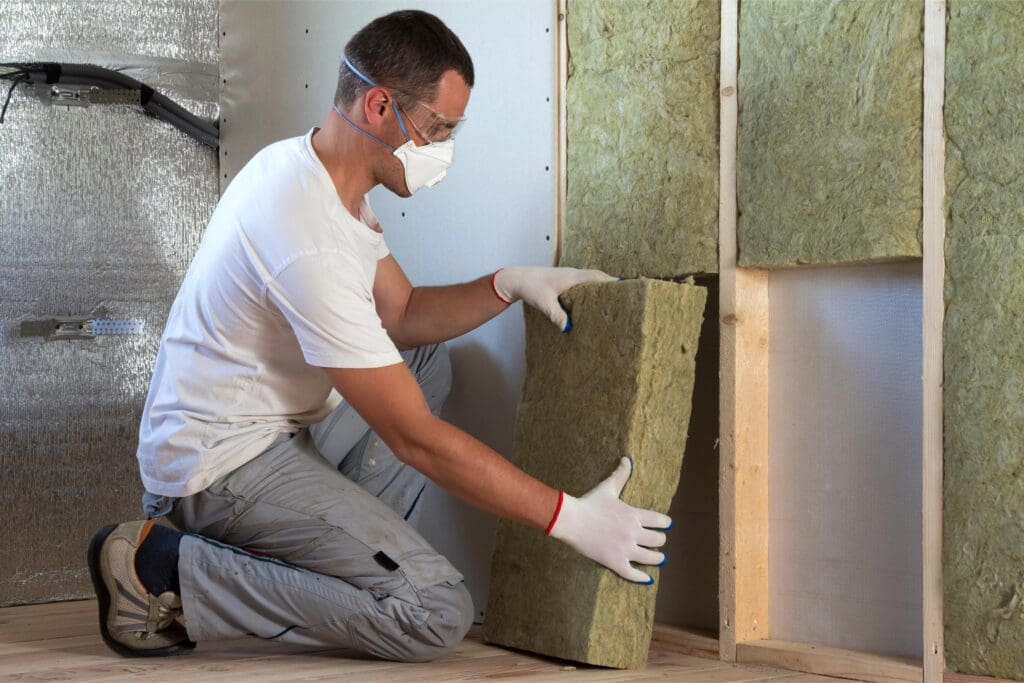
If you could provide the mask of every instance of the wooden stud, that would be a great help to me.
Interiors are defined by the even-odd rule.
[[[565,228],[565,217],[567,194],[567,107],[566,96],[568,73],[568,39],[567,32],[568,10],[568,0],[557,0],[557,28],[558,36],[556,57],[558,70],[557,79],[557,106],[556,145],[557,153],[556,224],[553,239],[555,243],[555,253],[554,264],[559,264],[562,253]]]
[[[736,643],[765,638],[769,636],[768,609],[768,347],[769,323],[767,271],[737,268],[736,146],[738,115],[737,71],[738,59],[738,0],[723,0],[721,7],[719,270],[720,286],[720,542],[719,597],[720,619],[720,658],[726,661],[736,661]]]
[[[943,114],[946,4],[945,0],[926,0],[924,20],[923,200],[923,292],[922,312],[923,322],[922,509],[923,537],[923,671],[925,683],[942,681],[944,668],[943,633],[942,536],[943,456],[943,359],[945,213],[944,209],[945,173],[944,128]]]
[[[901,658],[884,656],[789,641],[763,640],[754,642],[740,643],[737,648],[737,661],[746,664],[758,664],[862,681],[885,683],[897,681],[920,682],[923,670],[915,661]]]

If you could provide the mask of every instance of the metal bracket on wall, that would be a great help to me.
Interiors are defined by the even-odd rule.
[[[136,90],[124,89],[103,89],[96,87],[80,87],[55,84],[51,85],[40,83],[35,86],[35,93],[38,98],[45,103],[56,105],[75,106],[87,107],[91,104],[121,104],[140,105],[140,92]]]
[[[125,319],[111,319],[105,317],[109,311],[102,305],[86,316],[59,316],[45,319],[27,320],[20,322],[20,337],[42,336],[47,341],[93,339],[99,335],[111,335],[140,334],[144,328],[144,321]]]

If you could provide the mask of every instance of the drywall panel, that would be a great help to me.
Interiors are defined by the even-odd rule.
[[[563,334],[538,312],[530,310],[527,319],[527,374],[516,423],[514,462],[529,473],[574,496],[582,497],[612,473],[625,454],[633,459],[633,473],[622,492],[622,500],[637,507],[667,512],[677,487],[689,421],[698,337],[702,325],[707,291],[700,287],[647,279],[578,287],[562,296],[575,324],[571,335]],[[492,561],[490,598],[483,633],[487,641],[588,663],[621,668],[642,668],[647,660],[658,585],[630,583],[557,540],[520,524],[504,521],[499,524],[496,550]],[[649,572],[656,582],[660,572],[651,566]]]
[[[920,657],[922,648],[921,531],[921,272],[919,263],[779,271],[769,276],[770,318],[770,450],[769,577],[771,636],[775,639],[816,643],[873,653]]]
[[[740,265],[777,268],[807,264],[841,264],[921,257],[921,211],[923,4],[920,0],[743,0],[740,13],[739,125],[737,178],[739,211],[738,232]]]
[[[215,153],[168,125],[131,106],[58,107],[45,104],[23,85],[17,86],[0,129],[0,255],[0,397],[0,507],[4,512],[0,576],[0,605],[93,596],[84,555],[91,536],[104,524],[139,518],[142,489],[135,457],[139,422],[166,316],[217,199],[217,159]],[[95,64],[118,69],[162,91],[199,116],[216,118],[218,81],[217,4],[214,0],[174,0],[161,3],[41,0],[26,2],[0,0],[0,61],[58,61]],[[141,321],[142,333],[67,341],[20,336],[20,322],[62,316],[86,316],[101,304],[109,310],[105,317]]]
[[[402,200],[379,188],[370,197],[383,224],[388,244],[414,284],[429,285],[466,281],[507,265],[552,265],[555,257],[556,63],[557,22],[555,2],[540,0],[451,0],[418,2],[415,7],[438,14],[461,38],[475,61],[476,82],[456,146],[456,161],[442,185]],[[375,17],[410,5],[390,0],[342,2],[228,0],[221,5],[223,63],[222,181],[227,183],[256,151],[275,140],[305,133],[329,116],[342,50],[350,36]],[[510,455],[515,411],[524,374],[524,331],[520,305],[451,344],[455,384],[444,417],[506,455]],[[430,486],[413,519],[426,537],[466,575],[466,582],[482,617],[495,520],[470,508],[439,489]]]
[[[944,609],[946,662],[951,670],[1013,679],[1024,679],[1024,453],[1024,411],[1020,408],[1024,371],[1024,159],[1024,4],[1010,0],[954,0],[949,4],[945,109],[947,169],[947,209],[944,421]]]
[[[569,68],[567,91],[567,194],[563,264],[599,268],[619,276],[677,277],[685,274],[717,272],[718,151],[718,79],[719,3],[715,0],[649,0],[643,3],[606,0],[571,0],[567,13]]]

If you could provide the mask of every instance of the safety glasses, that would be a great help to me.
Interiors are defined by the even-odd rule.
[[[441,142],[452,139],[465,121],[467,117],[448,118],[421,101],[396,91],[396,102],[407,119],[421,136],[429,142]]]

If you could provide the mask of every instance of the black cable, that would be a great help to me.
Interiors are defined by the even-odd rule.
[[[0,79],[10,79],[16,73],[11,90],[21,81],[51,84],[59,83],[105,89],[134,90],[140,93],[140,105],[145,112],[171,125],[211,148],[217,149],[219,145],[219,126],[217,121],[204,119],[192,113],[150,87],[120,72],[88,64],[41,63],[0,63],[0,69],[14,67],[9,71],[0,73]],[[8,102],[11,95],[9,91]]]
[[[9,104],[15,89],[19,83],[29,80],[29,76],[23,72],[14,78],[12,83],[8,91],[2,110],[0,110],[0,124],[4,123],[4,118]]]

